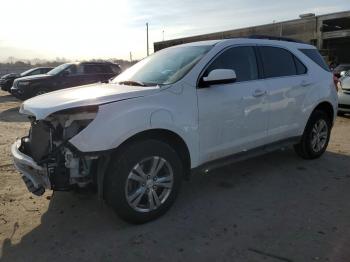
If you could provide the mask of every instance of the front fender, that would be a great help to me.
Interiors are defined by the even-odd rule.
[[[196,166],[198,158],[198,139],[196,135],[197,131],[197,127],[186,124],[185,120],[181,121],[173,116],[169,110],[155,107],[158,103],[151,102],[147,103],[144,97],[142,103],[136,98],[100,106],[96,118],[83,130],[78,134],[72,138],[69,142],[80,151],[85,153],[92,152],[105,151],[115,149],[125,141],[137,134],[148,130],[157,129],[168,130],[176,134],[182,138],[188,147],[191,157],[191,167]]]
[[[82,152],[93,152],[110,150],[117,147],[129,137],[139,132],[150,128],[150,118],[151,112],[146,108],[141,105],[136,107],[130,107],[130,100],[126,100],[104,105],[101,105],[95,119],[83,130],[69,141],[73,145]]]

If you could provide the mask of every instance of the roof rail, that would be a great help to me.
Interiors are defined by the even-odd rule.
[[[299,43],[305,43],[305,42],[295,39],[284,37],[273,36],[265,35],[251,35],[246,38],[257,39],[263,39],[272,40],[283,41]]]

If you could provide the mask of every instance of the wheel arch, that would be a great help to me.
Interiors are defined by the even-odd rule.
[[[324,102],[320,102],[314,109],[311,114],[317,110],[325,112],[331,121],[331,122],[333,126],[335,116],[335,112],[333,107],[331,103],[327,101],[322,101]]]
[[[135,134],[130,137],[124,141],[116,148],[116,152],[120,152],[123,151],[123,148],[131,143],[137,143],[137,141],[148,139],[152,139],[164,142],[173,148],[179,156],[184,165],[185,177],[189,175],[191,167],[191,156],[189,148],[184,139],[178,134],[173,131],[166,129],[158,128],[153,129],[149,129]]]

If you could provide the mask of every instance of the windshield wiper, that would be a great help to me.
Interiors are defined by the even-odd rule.
[[[136,86],[147,86],[147,85],[143,83],[138,81],[128,80],[126,81],[122,81],[117,83],[120,84],[125,85]]]

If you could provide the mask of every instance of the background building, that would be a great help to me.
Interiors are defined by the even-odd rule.
[[[310,14],[301,15],[299,19],[245,28],[219,32],[188,37],[154,43],[154,50],[157,51],[167,47],[185,43],[206,40],[221,39],[237,37],[243,37],[253,35],[264,35],[285,37],[297,39],[314,45],[318,47],[322,54],[328,62],[333,61],[340,63],[350,63],[350,11],[346,11],[342,12],[317,16]]]

